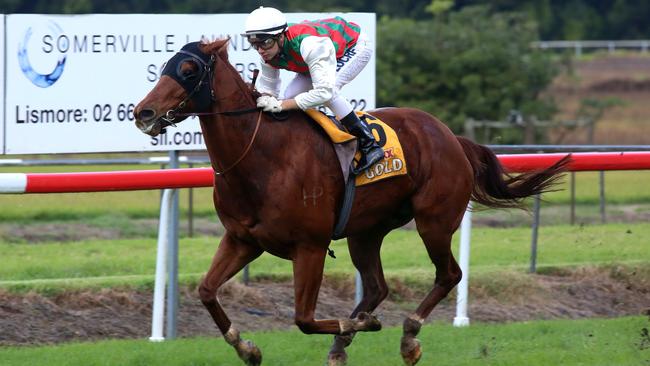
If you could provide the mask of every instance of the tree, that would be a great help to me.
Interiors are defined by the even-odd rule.
[[[513,109],[519,110],[525,115],[535,115],[539,118],[547,118],[554,109],[552,101],[540,100],[540,94],[558,72],[548,53],[543,53],[530,47],[530,42],[537,39],[537,27],[525,17],[518,14],[491,14],[486,7],[467,7],[458,12],[454,12],[425,21],[382,18],[378,25],[377,85],[379,105],[411,106],[423,109],[441,118],[457,133],[461,132],[465,118],[502,120]]]

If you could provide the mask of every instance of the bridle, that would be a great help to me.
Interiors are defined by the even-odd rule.
[[[216,55],[203,53],[200,48],[200,42],[191,42],[182,47],[166,64],[162,71],[161,76],[165,75],[175,80],[187,93],[186,97],[175,107],[167,111],[164,116],[160,117],[162,128],[172,125],[176,122],[180,111],[185,108],[190,100],[193,100],[198,111],[205,111],[209,109],[212,103],[216,101],[216,95],[212,85]],[[195,74],[187,75],[183,74],[181,68],[183,64],[188,61],[194,63],[200,70],[200,75],[197,80]]]
[[[258,107],[230,111],[214,112],[204,112],[182,113],[180,111],[185,108],[190,100],[193,100],[199,111],[204,111],[209,109],[212,103],[216,102],[216,95],[212,83],[214,75],[214,66],[216,59],[215,54],[206,55],[199,48],[199,42],[193,42],[187,44],[175,55],[171,58],[165,66],[161,75],[166,75],[170,77],[180,84],[187,91],[187,96],[175,107],[167,111],[164,116],[159,117],[161,125],[161,133],[166,133],[165,128],[183,120],[188,116],[219,115],[234,116],[254,112],[260,110],[253,135],[250,141],[245,149],[238,159],[227,168],[219,172],[215,169],[214,171],[217,176],[222,175],[236,166],[247,154],[250,150],[258,132],[260,127],[262,112]],[[201,70],[201,74],[198,80],[184,77],[180,71],[181,64],[189,59],[194,62]],[[178,116],[183,118],[177,121]]]
[[[167,111],[161,119],[169,125],[173,125],[173,123],[180,111],[186,107],[188,101],[189,101],[207,84],[209,88],[210,102],[209,104],[216,101],[216,97],[214,91],[211,81],[213,77],[213,67],[215,60],[215,55],[211,54],[208,62],[204,61],[201,57],[191,52],[182,49],[176,54],[187,55],[193,60],[196,61],[201,68],[201,76],[195,86],[188,92],[186,97],[174,108]],[[178,70],[184,60],[181,60],[176,68]],[[176,72],[177,76],[173,78],[178,79],[178,72]],[[184,82],[180,84],[185,88]],[[163,75],[166,73],[163,69]],[[206,77],[209,79],[206,81]]]
[[[161,75],[166,75],[172,78],[182,86],[186,90],[187,94],[185,98],[175,107],[167,111],[164,116],[160,117],[163,131],[165,127],[172,126],[189,116],[214,115],[224,115],[229,116],[245,114],[259,110],[258,107],[230,111],[214,112],[203,112],[181,113],[180,111],[184,109],[189,101],[194,99],[198,111],[204,111],[209,109],[212,103],[216,102],[216,95],[212,83],[214,75],[214,64],[216,60],[215,54],[206,55],[198,49],[199,42],[193,42],[187,44],[170,59],[163,70]],[[190,59],[197,64],[201,70],[201,75],[196,83],[191,79],[184,78],[180,71],[181,64],[187,60]],[[183,119],[177,120],[178,117],[183,117]]]

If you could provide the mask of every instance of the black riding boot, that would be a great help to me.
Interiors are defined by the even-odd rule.
[[[354,111],[351,112],[340,120],[347,130],[358,139],[359,149],[362,155],[360,160],[354,170],[354,174],[357,175],[363,172],[368,168],[379,161],[384,158],[384,151],[377,143],[368,125],[358,117]]]

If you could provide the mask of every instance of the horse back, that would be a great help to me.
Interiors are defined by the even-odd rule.
[[[404,151],[409,176],[417,182],[422,183],[426,180],[443,175],[453,174],[455,170],[470,168],[469,163],[462,147],[454,134],[442,121],[430,114],[418,109],[410,108],[381,108],[367,112],[385,122],[395,130]]]

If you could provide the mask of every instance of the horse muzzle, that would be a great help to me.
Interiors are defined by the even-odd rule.
[[[160,134],[165,126],[163,123],[162,117],[158,115],[155,109],[150,108],[146,108],[140,109],[136,107],[135,115],[136,119],[135,124],[138,129],[144,133],[151,136],[156,136]]]
[[[160,119],[148,121],[136,120],[135,124],[138,129],[142,132],[146,134],[154,137],[159,135],[162,131],[163,127],[162,123]]]

